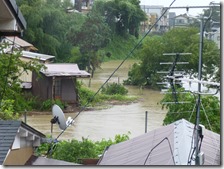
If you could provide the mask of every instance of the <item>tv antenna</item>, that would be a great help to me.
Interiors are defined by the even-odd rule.
[[[156,73],[163,73],[168,74],[168,76],[172,77],[176,77],[177,79],[170,78],[166,77],[166,78],[168,81],[169,82],[157,83],[158,84],[169,84],[172,90],[173,98],[174,98],[174,102],[164,102],[161,104],[180,104],[189,103],[187,102],[179,102],[177,96],[177,92],[175,88],[175,84],[179,84],[183,83],[177,78],[182,78],[184,73],[186,72],[182,71],[177,71],[176,69],[176,65],[182,65],[189,64],[189,62],[179,62],[181,56],[190,55],[192,54],[190,53],[165,53],[162,55],[167,56],[175,56],[174,61],[172,62],[160,62],[160,65],[171,65],[170,70],[168,71],[160,71]],[[166,91],[168,90],[163,90]]]

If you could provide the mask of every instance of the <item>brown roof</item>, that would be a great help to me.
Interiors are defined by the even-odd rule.
[[[13,43],[15,43],[15,45],[17,45],[23,48],[27,48],[28,47],[32,50],[33,50],[37,51],[38,49],[34,47],[31,43],[29,43],[26,41],[16,36],[6,36],[5,38],[9,41]]]
[[[171,124],[149,132],[145,134],[127,141],[110,146],[104,153],[100,160],[99,159],[98,165],[190,165],[194,165],[195,163],[194,159],[191,160],[191,163],[188,163],[189,159],[189,155],[193,151],[194,141],[192,141],[194,126],[195,125],[183,119],[175,122]],[[202,143],[201,150],[204,154],[205,158],[204,165],[220,165],[220,135],[205,129],[204,132],[204,137]]]
[[[47,76],[62,76],[79,77],[90,77],[90,74],[87,72],[79,69],[79,68],[77,64],[63,63],[57,63],[53,64],[53,63],[51,64],[45,64],[46,68],[47,69],[40,71]]]

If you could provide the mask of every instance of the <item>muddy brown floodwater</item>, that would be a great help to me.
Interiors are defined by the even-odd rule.
[[[59,138],[59,140],[65,139],[66,140],[76,139],[80,140],[84,137],[95,141],[103,139],[103,138],[107,139],[111,138],[112,140],[116,134],[126,134],[130,131],[130,138],[138,136],[145,133],[145,112],[148,111],[147,130],[149,131],[162,126],[163,120],[165,116],[166,111],[162,110],[160,105],[157,103],[162,99],[163,95],[159,91],[155,91],[148,89],[139,89],[138,87],[130,86],[125,86],[129,91],[128,95],[136,96],[140,98],[138,102],[128,104],[124,105],[112,105],[108,109],[83,111],[75,120],[74,124],[67,129]],[[122,61],[110,61],[102,64],[100,69],[95,72],[94,76],[91,80],[91,84],[90,88],[96,92],[99,88],[107,79],[115,69]],[[27,117],[27,124],[47,135],[50,134],[51,127],[50,120],[52,119],[52,115],[32,115]],[[127,60],[114,75],[109,81],[109,83],[113,82],[117,82],[122,83],[124,79],[128,78],[128,71],[136,60]],[[61,131],[57,125],[53,125],[53,138],[57,137]],[[70,116],[70,117],[74,118],[78,112],[72,113],[65,113],[66,119]],[[88,86],[90,80],[86,79],[78,79]]]

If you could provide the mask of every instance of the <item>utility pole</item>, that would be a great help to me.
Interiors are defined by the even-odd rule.
[[[201,83],[198,83],[198,98],[197,103],[196,120],[196,141],[195,145],[196,149],[196,163],[194,164],[199,165],[200,165],[199,162],[199,156],[198,156],[200,152],[199,147],[199,131],[200,115],[200,111],[201,95]],[[200,23],[200,38],[199,55],[198,72],[198,80],[201,81],[202,75],[202,67],[203,61],[202,63],[203,47],[203,18],[201,18]]]

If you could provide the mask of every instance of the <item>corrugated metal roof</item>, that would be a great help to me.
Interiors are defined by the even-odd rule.
[[[45,61],[50,59],[55,58],[55,56],[43,54],[32,52],[26,51],[22,51],[22,57],[24,57],[34,59],[38,59],[42,61]]]
[[[47,76],[68,76],[72,77],[70,76],[79,77],[90,77],[90,74],[87,72],[79,69],[78,65],[76,64],[62,63],[59,63],[55,64],[45,64],[46,68],[47,69],[40,71]]]
[[[127,141],[115,145],[111,145],[104,153],[104,154],[98,163],[98,165],[187,165],[189,155],[193,148],[194,143],[192,141],[194,125],[186,120],[182,119],[175,122],[171,124],[149,132],[145,134]],[[204,139],[203,140],[201,150],[205,155],[205,160],[204,165],[220,165],[220,135],[205,129]],[[195,163],[193,161],[191,164]]]

